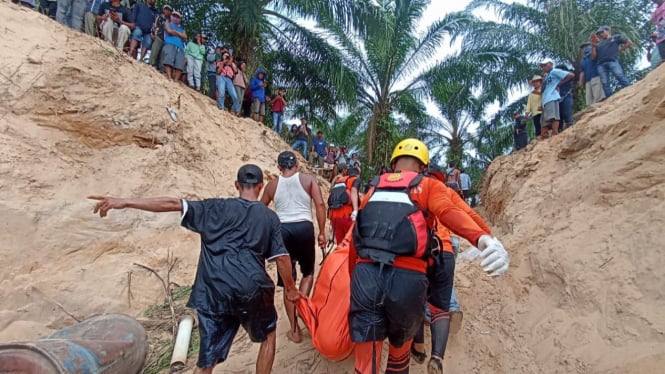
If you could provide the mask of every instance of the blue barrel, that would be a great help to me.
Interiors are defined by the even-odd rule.
[[[114,374],[125,374],[140,373],[145,361],[148,349],[146,333],[142,325],[131,317],[121,314],[106,314],[93,317],[75,325],[33,342],[27,342],[0,344],[0,373],[33,373],[56,374],[74,373],[87,374],[99,373]]]

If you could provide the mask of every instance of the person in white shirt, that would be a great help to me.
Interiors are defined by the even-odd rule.
[[[313,175],[298,172],[298,162],[295,154],[289,150],[278,154],[278,165],[281,175],[269,182],[264,191],[260,201],[267,205],[273,200],[276,212],[282,225],[282,235],[285,246],[290,255],[293,266],[293,278],[296,279],[295,265],[298,261],[303,278],[300,283],[299,289],[303,295],[309,296],[313,285],[314,277],[315,253],[315,237],[312,213],[312,199],[314,202],[319,232],[318,243],[320,248],[325,248],[326,244],[325,228],[326,214],[326,209],[321,190],[316,179]],[[295,343],[302,342],[301,331],[296,319],[296,313],[295,304],[285,298],[284,302],[286,311],[291,327],[286,336]],[[283,281],[278,273],[278,285],[282,287]]]

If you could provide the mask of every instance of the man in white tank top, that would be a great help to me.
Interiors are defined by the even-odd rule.
[[[320,188],[315,177],[311,175],[298,172],[298,162],[294,152],[284,151],[278,157],[278,165],[281,175],[268,183],[261,198],[262,202],[267,205],[274,201],[275,210],[282,224],[282,235],[285,246],[290,255],[293,266],[293,278],[296,279],[295,263],[298,262],[303,276],[299,289],[302,294],[309,297],[313,284],[315,257],[315,238],[312,213],[312,199],[314,202],[319,233],[317,242],[322,249],[326,244],[325,228],[326,208]],[[291,328],[287,335],[289,339],[297,343],[301,342],[301,331],[297,322],[295,304],[284,298],[284,304]],[[282,278],[278,273],[278,285],[282,286]]]

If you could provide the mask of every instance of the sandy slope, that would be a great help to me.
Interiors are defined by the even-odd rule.
[[[178,227],[178,214],[159,215],[132,211],[114,212],[104,220],[94,217],[85,196],[92,193],[144,196],[171,195],[194,198],[234,195],[231,182],[238,166],[247,160],[259,164],[269,176],[277,172],[274,159],[287,145],[253,121],[238,120],[218,111],[211,100],[161,78],[153,69],[127,59],[105,43],[70,31],[35,13],[1,1],[3,20],[0,120],[0,228],[0,340],[31,339],[75,322],[64,310],[78,318],[105,311],[120,311],[138,315],[145,307],[163,299],[158,281],[131,265],[136,262],[163,269],[169,250],[179,258],[172,280],[183,285],[193,281],[199,246],[197,237]],[[476,264],[459,264],[457,282],[465,314],[464,328],[451,341],[446,364],[449,373],[655,373],[665,364],[664,279],[665,252],[658,237],[664,226],[665,162],[665,67],[647,78],[587,112],[573,130],[514,155],[497,159],[489,169],[485,188],[486,214],[511,253],[513,264],[510,275],[494,281],[484,276]],[[331,363],[320,357],[307,342],[296,346],[284,338],[288,323],[280,323],[274,373],[349,373],[351,362]],[[218,368],[219,373],[252,373],[257,346],[240,334],[229,361]],[[181,120],[172,123],[165,106],[175,107]],[[131,307],[127,297],[128,271],[133,271]],[[411,372],[424,373],[421,365]]]

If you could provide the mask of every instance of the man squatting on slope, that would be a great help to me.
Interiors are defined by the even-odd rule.
[[[211,374],[214,366],[227,358],[234,338],[241,324],[253,342],[261,342],[256,365],[256,373],[267,374],[271,372],[275,354],[277,313],[274,306],[274,284],[265,269],[265,260],[275,261],[285,285],[285,297],[293,303],[301,297],[290,275],[292,271],[291,261],[283,243],[278,216],[257,199],[263,186],[263,172],[257,165],[248,164],[239,168],[235,185],[239,193],[239,198],[217,199],[208,199],[200,201],[189,201],[167,197],[127,199],[104,196],[89,196],[90,199],[99,200],[93,211],[104,218],[109,210],[130,208],[154,212],[181,212],[183,227],[201,234],[201,252],[195,280],[187,307],[196,309],[198,314],[200,337],[199,357],[195,374]]]
[[[268,183],[261,198],[261,202],[267,205],[274,200],[275,211],[280,220],[283,241],[292,261],[292,280],[296,280],[295,263],[299,263],[303,278],[300,283],[300,292],[305,296],[309,297],[313,284],[315,261],[315,236],[312,213],[312,200],[314,201],[319,232],[318,243],[321,248],[326,246],[325,226],[326,214],[325,205],[320,188],[316,179],[313,175],[298,172],[298,162],[294,153],[290,151],[284,151],[278,155],[278,165],[281,175]],[[295,304],[289,301],[285,293],[284,305],[291,327],[286,337],[297,344],[302,341],[300,328],[297,322]],[[283,287],[283,275],[278,273],[278,285]]]
[[[481,266],[492,276],[497,276],[507,271],[509,264],[508,254],[501,243],[479,227],[473,220],[450,200],[449,193],[445,185],[437,180],[418,175],[426,170],[429,160],[428,148],[417,139],[405,139],[395,147],[391,160],[391,168],[397,172],[383,174],[366,195],[358,213],[354,235],[355,250],[350,251],[349,260],[351,278],[351,302],[349,320],[352,341],[356,343],[354,352],[355,360],[355,374],[377,373],[379,367],[383,340],[387,337],[390,344],[386,373],[408,373],[410,362],[409,350],[417,330],[422,326],[427,298],[428,281],[426,276],[428,261],[423,255],[429,251],[429,236],[437,220],[481,249]],[[401,230],[396,237],[396,230],[381,230],[382,227],[409,227],[417,229]],[[396,224],[399,215],[414,224],[403,226],[404,220]],[[400,191],[406,191],[403,197],[397,196]],[[405,215],[410,204],[412,213]],[[422,249],[423,241],[428,243],[426,249]],[[428,227],[423,230],[423,219]],[[389,214],[388,210],[398,214]],[[426,210],[428,217],[423,217]]]

